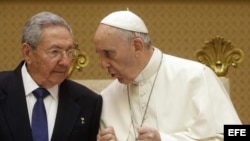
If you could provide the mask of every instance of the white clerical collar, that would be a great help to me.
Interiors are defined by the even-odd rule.
[[[158,48],[154,48],[154,51],[152,56],[149,61],[147,65],[142,71],[136,78],[133,83],[136,84],[137,84],[142,81],[149,78],[157,72],[157,69],[160,64],[162,57],[162,53]]]
[[[26,97],[27,96],[32,93],[32,91],[38,88],[39,86],[37,84],[32,78],[28,72],[26,67],[26,63],[24,63],[21,70],[23,82],[25,93]],[[48,89],[47,89],[50,93],[53,98],[58,99],[58,85],[56,85],[52,87]]]

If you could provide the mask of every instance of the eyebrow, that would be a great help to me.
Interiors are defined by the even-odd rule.
[[[48,48],[49,49],[53,49],[54,48],[60,49],[64,48],[58,45],[53,45]],[[69,49],[76,48],[74,45],[70,45],[69,47],[68,45],[67,51]]]

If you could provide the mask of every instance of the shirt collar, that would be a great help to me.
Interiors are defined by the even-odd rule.
[[[24,88],[25,92],[26,97],[27,96],[32,93],[32,91],[38,88],[39,86],[37,84],[32,78],[28,72],[26,67],[26,63],[24,63],[21,70],[23,81]],[[52,87],[48,89],[47,89],[50,93],[53,98],[58,99],[58,85],[56,85]]]

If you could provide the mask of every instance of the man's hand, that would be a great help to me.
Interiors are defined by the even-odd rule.
[[[114,129],[112,128],[114,127],[108,127],[104,129],[105,130],[100,131],[98,135],[97,136],[97,141],[117,141],[117,140]]]
[[[142,127],[138,128],[138,131],[139,135],[137,139],[139,141],[143,140],[144,141],[160,141],[161,139],[160,140],[160,135],[159,133],[156,129],[144,126],[145,127]]]

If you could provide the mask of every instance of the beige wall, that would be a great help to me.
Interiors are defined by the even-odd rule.
[[[226,40],[230,40],[234,46],[242,49],[245,53],[245,60],[236,68],[230,68],[228,76],[231,84],[231,97],[240,117],[245,124],[250,124],[250,74],[250,62],[248,58],[250,58],[250,52],[248,51],[250,39],[250,2],[242,0],[230,0],[223,2],[226,0],[185,0],[181,1],[175,0],[170,1],[166,0],[151,0],[152,2],[144,0],[127,0],[126,2],[121,0],[107,0],[99,2],[98,0],[81,1],[73,0],[69,2],[66,0],[37,0],[34,2],[30,0],[19,1],[3,0],[0,3],[0,49],[1,55],[0,71],[11,69],[15,68],[19,61],[22,57],[20,51],[20,35],[21,29],[25,21],[31,16],[41,11],[49,11],[54,12],[65,18],[73,28],[76,42],[79,43],[81,49],[88,53],[90,60],[89,65],[80,72],[74,72],[72,79],[110,79],[105,70],[100,69],[98,62],[98,57],[94,52],[92,40],[94,33],[99,21],[106,15],[111,12],[117,10],[123,10],[127,8],[136,13],[144,19],[147,25],[153,40],[153,44],[158,47],[163,51],[170,54],[190,59],[194,59],[194,51],[204,45],[204,41],[209,40],[216,36],[222,36]]]

